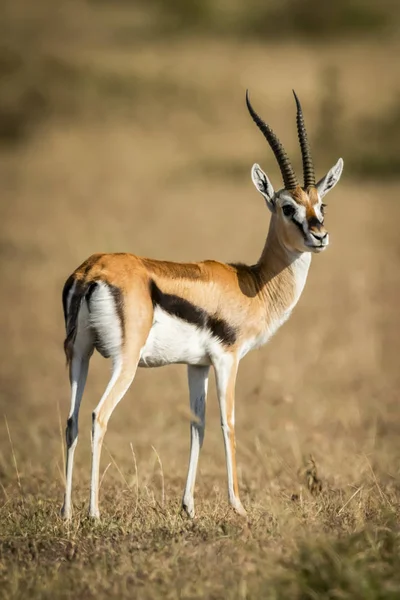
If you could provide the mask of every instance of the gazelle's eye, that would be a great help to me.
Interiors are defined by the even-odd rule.
[[[283,214],[287,217],[290,218],[291,216],[292,218],[295,213],[295,208],[292,206],[287,204],[282,207]]]
[[[325,215],[325,212],[326,204],[322,203],[320,207],[320,211],[323,216]]]

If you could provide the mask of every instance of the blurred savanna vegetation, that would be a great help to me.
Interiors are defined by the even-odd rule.
[[[0,598],[232,598],[392,600],[400,596],[400,403],[399,234],[400,101],[399,60],[400,9],[397,0],[245,0],[34,0],[3,0],[0,4],[0,274],[1,278],[0,345]],[[206,437],[196,489],[196,520],[188,521],[179,514],[179,502],[185,479],[189,439],[185,367],[141,371],[111,420],[102,457],[101,522],[93,525],[87,518],[91,413],[106,385],[110,368],[95,355],[82,407],[73,494],[75,513],[70,525],[59,518],[63,489],[63,428],[69,408],[69,392],[62,346],[64,330],[60,298],[62,286],[69,273],[94,251],[125,251],[173,260],[221,259],[255,261],[268,227],[267,211],[251,186],[249,171],[258,161],[278,188],[279,172],[269,149],[245,112],[244,91],[249,88],[254,106],[279,134],[296,166],[300,168],[292,87],[301,97],[319,177],[342,155],[346,163],[343,180],[328,199],[327,219],[332,248],[314,260],[305,291],[290,320],[266,347],[242,361],[237,387],[237,426],[240,490],[249,518],[243,521],[231,513],[226,503],[226,478],[216,396],[211,384]]]
[[[254,45],[265,45],[267,56],[270,46],[283,49],[304,45],[315,56],[330,49],[329,56],[318,66],[314,126],[318,152],[328,153],[344,147],[352,164],[351,174],[365,176],[396,176],[399,169],[400,111],[400,93],[398,81],[397,45],[400,28],[400,13],[396,0],[343,0],[327,3],[314,0],[225,1],[195,0],[142,1],[72,0],[68,3],[43,0],[33,3],[28,0],[4,0],[1,7],[0,84],[0,141],[7,143],[23,140],[47,120],[53,118],[102,118],[110,112],[129,115],[162,96],[163,104],[155,102],[159,116],[161,110],[195,101],[197,109],[205,103],[192,72],[186,81],[163,69],[161,73],[147,72],[143,57],[143,47],[178,46],[187,52],[193,39],[198,52],[212,41],[228,48],[230,44],[242,47],[246,53]],[[346,78],[342,73],[344,62],[367,47],[371,53],[382,54],[382,45],[392,47],[384,54],[383,67],[386,75],[394,84],[389,95],[372,74],[365,93],[371,96],[371,102],[352,107],[350,115],[347,110]],[[266,66],[259,76],[269,80],[269,85],[274,87],[274,70]],[[374,98],[382,92],[383,97],[375,103]],[[278,60],[275,69],[283,67]]]

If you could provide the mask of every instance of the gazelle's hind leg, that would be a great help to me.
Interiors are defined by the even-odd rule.
[[[80,405],[86,382],[90,357],[93,351],[93,340],[91,331],[87,326],[88,312],[86,304],[83,304],[78,317],[77,332],[72,351],[72,355],[69,367],[69,373],[71,388],[71,406],[67,422],[66,433],[67,456],[66,463],[66,484],[64,501],[61,513],[64,518],[69,519],[71,516],[71,502],[74,455],[78,439],[78,421]]]
[[[192,519],[195,515],[194,504],[194,489],[197,469],[200,452],[203,444],[205,428],[206,399],[208,384],[209,366],[192,366],[188,365],[188,379],[190,395],[190,407],[193,417],[190,425],[191,439],[189,465],[185,489],[182,502],[182,506],[185,511]]]
[[[113,361],[113,371],[111,379],[104,394],[92,415],[92,462],[91,475],[89,515],[98,519],[99,515],[98,499],[99,493],[99,477],[100,459],[103,440],[107,429],[108,422],[113,411],[128,389],[134,378],[139,360],[140,350],[139,347],[136,357],[131,357],[129,360],[122,357],[118,358]]]
[[[108,423],[112,413],[129,388],[134,378],[140,358],[140,352],[146,341],[152,324],[153,309],[151,302],[147,303],[144,297],[142,301],[141,314],[133,307],[129,310],[127,304],[129,299],[124,298],[124,312],[122,321],[116,309],[113,297],[104,286],[92,294],[91,309],[92,325],[95,330],[101,346],[112,359],[113,367],[111,379],[100,401],[92,415],[92,459],[89,514],[95,518],[99,517],[99,476],[101,449]],[[134,321],[130,322],[130,314],[134,315]]]

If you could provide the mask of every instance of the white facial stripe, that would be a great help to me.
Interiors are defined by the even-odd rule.
[[[296,209],[296,216],[297,220],[303,222],[306,218],[306,210],[304,206],[300,205],[299,205],[295,203]]]
[[[303,224],[306,218],[306,211],[304,206],[300,205],[293,201],[290,202],[286,201],[282,203],[282,207],[286,206],[290,206],[294,208],[296,212],[294,214],[291,218],[299,224]]]
[[[304,206],[299,204],[295,202],[291,196],[286,194],[282,194],[279,196],[281,208],[286,205],[289,205],[294,208],[296,212],[294,217],[299,223],[304,221],[306,217],[306,210]]]
[[[314,209],[317,217],[321,222],[324,220],[324,216],[322,215],[321,206],[321,202],[314,206]]]

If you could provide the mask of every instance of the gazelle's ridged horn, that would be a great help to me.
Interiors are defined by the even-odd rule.
[[[311,186],[315,187],[315,175],[314,166],[311,154],[310,146],[308,141],[301,104],[294,90],[293,91],[294,97],[296,102],[297,110],[297,114],[296,118],[298,134],[301,150],[303,167],[304,187],[306,189]]]
[[[253,108],[250,102],[249,97],[248,90],[246,90],[246,102],[248,110],[252,118],[267,140],[277,160],[282,176],[285,188],[285,189],[290,190],[295,189],[298,185],[298,181],[292,166],[283,146],[270,126],[265,123],[258,115]]]

